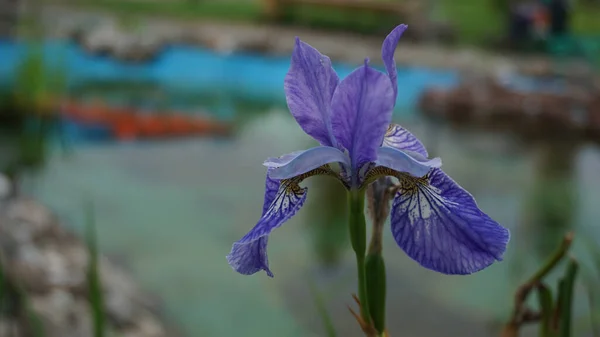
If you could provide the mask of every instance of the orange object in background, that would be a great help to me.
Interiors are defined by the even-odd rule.
[[[207,122],[208,121],[205,121],[197,119],[193,119],[190,121],[190,125],[194,132],[199,133],[204,133],[210,130],[210,128]]]
[[[193,128],[189,122],[189,118],[181,116],[173,115],[175,116],[168,116],[166,119],[166,123],[168,126],[170,135],[180,136],[187,135],[193,132]]]
[[[100,124],[109,127],[116,138],[120,140],[129,140],[141,138],[152,138],[211,134],[226,135],[231,130],[230,125],[205,118],[194,116],[187,116],[183,114],[164,113],[151,115],[139,112],[132,108],[112,107],[100,102],[96,102],[89,104],[81,103],[74,101],[65,101],[62,105],[62,111],[63,115],[80,123],[89,124]]]
[[[137,123],[139,128],[140,133],[142,136],[155,138],[156,137],[165,137],[168,130],[162,119],[158,116],[140,116]]]

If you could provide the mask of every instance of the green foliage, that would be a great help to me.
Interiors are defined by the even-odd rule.
[[[160,14],[166,16],[171,16],[183,19],[212,18],[221,18],[229,20],[242,20],[246,21],[259,20],[262,14],[261,10],[260,3],[249,1],[198,1],[194,2],[190,1],[130,1],[108,0],[85,0],[76,2],[64,1],[74,5],[78,5],[112,11],[121,16],[130,18],[137,15],[153,15]]]
[[[570,249],[574,234],[568,233],[564,238],[562,243],[540,268],[523,284],[519,287],[515,295],[514,307],[511,319],[506,325],[502,337],[518,337],[521,325],[534,322],[539,322],[539,337],[572,337],[572,325],[573,317],[572,304],[575,284],[579,268],[578,262],[573,258],[569,258],[563,277],[560,278],[554,295],[553,290],[547,285],[546,280],[548,274],[558,269]],[[536,291],[538,299],[538,310],[535,311],[527,306],[527,298],[532,291]]]
[[[57,102],[65,95],[67,88],[67,80],[65,68],[61,57],[57,63],[50,64],[45,60],[42,45],[35,41],[30,41],[25,55],[16,70],[13,85],[2,89],[0,95],[0,126],[5,134],[14,138],[14,143],[17,149],[16,154],[10,161],[7,167],[0,168],[12,175],[24,169],[40,168],[46,160],[48,136],[57,124]]]
[[[15,85],[12,91],[15,106],[21,113],[28,114],[44,114],[50,111],[54,108],[52,105],[54,101],[61,98],[66,93],[67,85],[66,71],[63,64],[48,64],[44,58],[43,50],[41,45],[35,42],[31,42],[28,47],[28,52],[16,71]]]

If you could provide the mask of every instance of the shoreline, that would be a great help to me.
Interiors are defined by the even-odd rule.
[[[374,37],[347,33],[331,32],[306,28],[235,22],[178,20],[147,16],[125,28],[118,21],[116,14],[100,10],[75,9],[58,6],[46,6],[42,12],[41,24],[46,37],[68,39],[78,36],[82,45],[91,52],[113,50],[117,58],[133,60],[149,58],[165,46],[178,43],[209,48],[221,53],[249,52],[280,56],[291,55],[296,35],[335,61],[359,66],[367,56],[373,64],[381,65],[380,54],[381,43],[386,36]],[[457,70],[467,75],[496,77],[501,74],[514,73],[532,76],[561,76],[576,80],[589,80],[594,78],[592,67],[585,62],[578,60],[560,60],[541,55],[512,55],[489,52],[474,48],[452,48],[430,44],[413,44],[401,40],[395,58],[399,67],[422,67],[434,69]]]

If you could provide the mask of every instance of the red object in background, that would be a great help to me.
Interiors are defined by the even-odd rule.
[[[139,133],[138,127],[136,121],[136,115],[128,113],[115,118],[113,125],[113,133],[116,138],[120,140],[131,140],[136,139]]]
[[[533,24],[537,31],[541,31],[545,32],[547,29],[549,25],[550,18],[549,17],[549,13],[546,7],[544,6],[537,6],[535,10],[533,12],[533,16],[532,18]]]

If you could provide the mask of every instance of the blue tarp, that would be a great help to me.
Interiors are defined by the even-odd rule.
[[[58,41],[46,41],[43,46],[44,56],[49,65],[60,64],[65,68],[69,84],[74,85],[90,81],[153,81],[169,87],[190,90],[225,90],[243,94],[253,98],[280,101],[284,100],[283,79],[289,67],[289,57],[272,57],[255,54],[240,54],[222,55],[206,49],[184,46],[172,46],[164,50],[154,61],[140,64],[128,64],[106,57],[89,55],[73,43]],[[398,72],[399,89],[398,94],[398,106],[409,107],[414,105],[422,91],[429,86],[448,87],[455,85],[458,81],[458,73],[451,71],[430,70],[423,68],[400,68]],[[0,41],[0,81],[9,82],[14,78],[17,67],[26,57],[28,48],[27,44],[8,41]],[[333,65],[342,78],[351,72],[352,68],[343,64]]]

